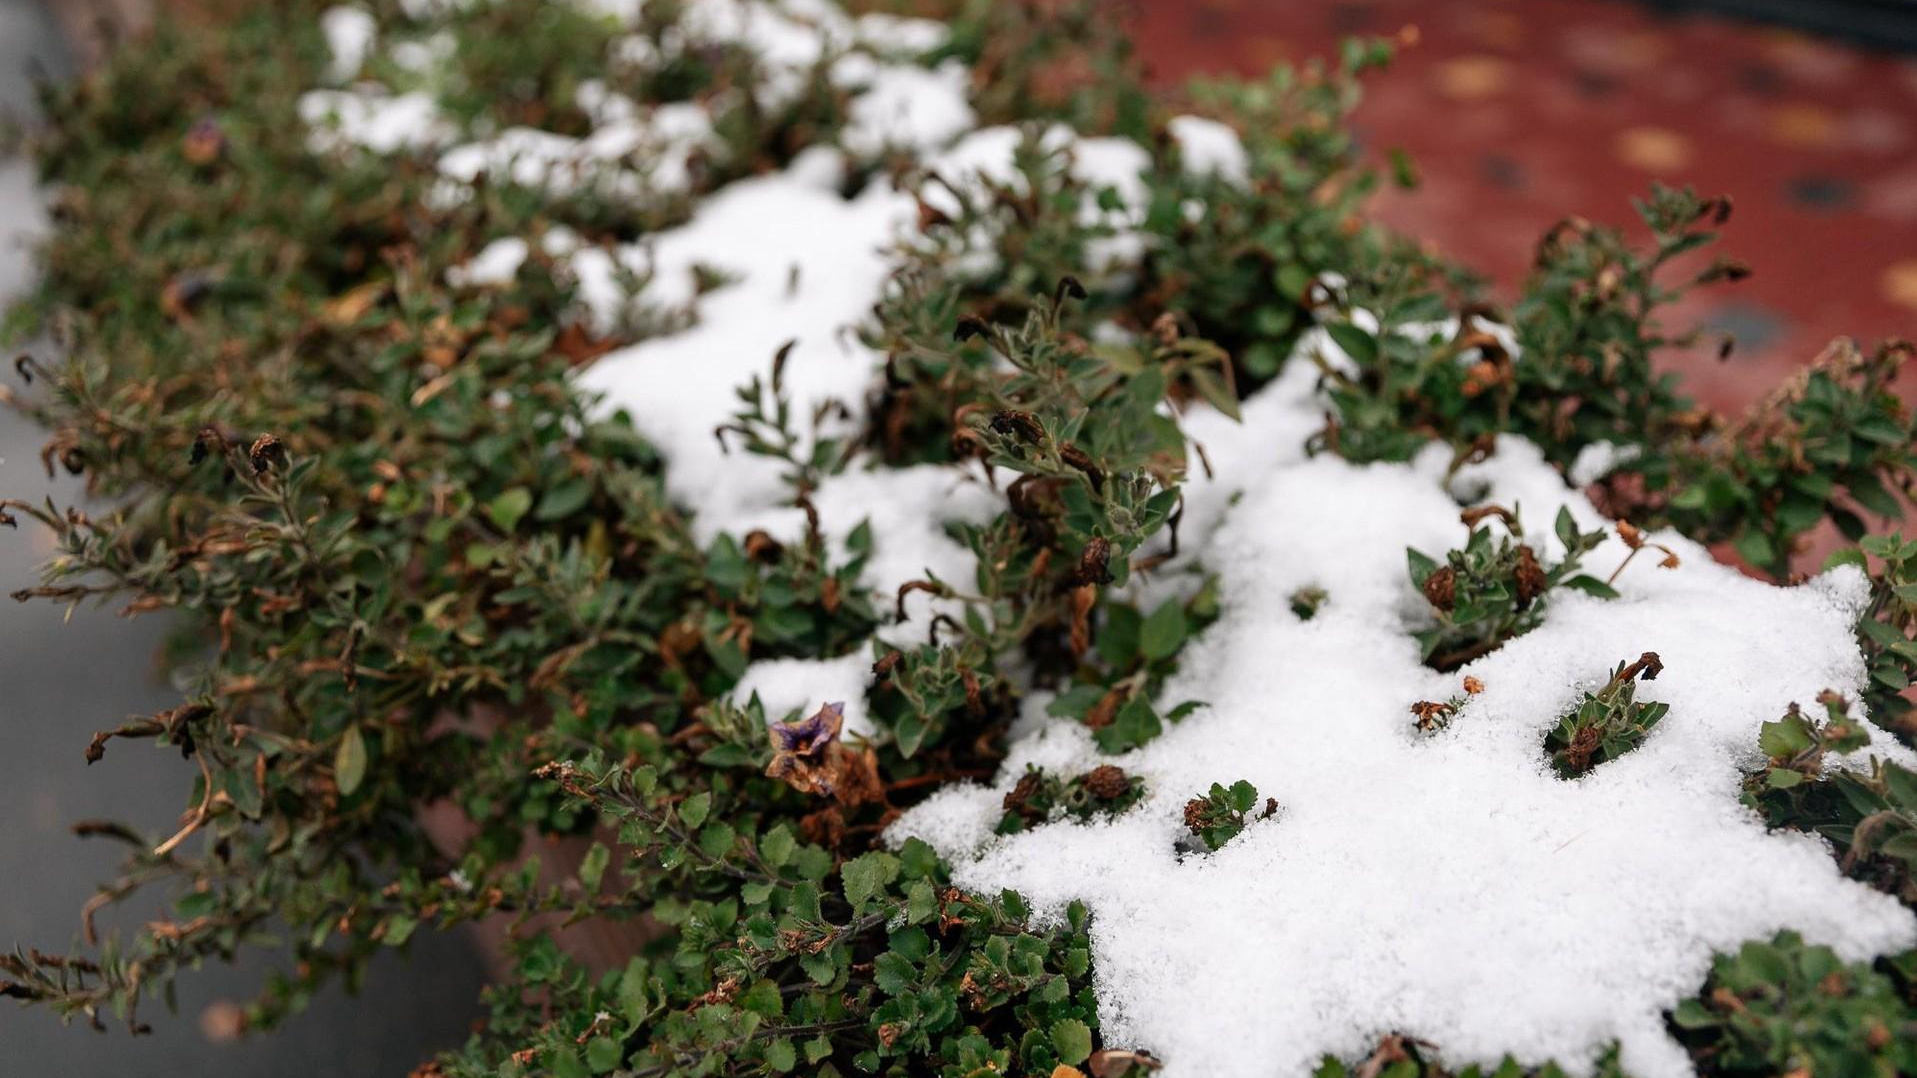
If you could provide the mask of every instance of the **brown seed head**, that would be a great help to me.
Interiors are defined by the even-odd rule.
[[[1109,540],[1103,537],[1094,537],[1085,546],[1072,579],[1073,584],[1078,586],[1107,584],[1114,580],[1108,568],[1112,549]]]
[[[1131,779],[1121,768],[1106,763],[1087,773],[1081,780],[1087,791],[1100,800],[1109,801],[1124,796],[1131,789]]]
[[[1193,834],[1201,834],[1206,824],[1207,802],[1202,798],[1195,798],[1188,801],[1184,807],[1183,819],[1186,827]]]
[[[1042,774],[1034,769],[1023,774],[1013,788],[1002,798],[1002,809],[1028,819],[1031,813],[1030,802],[1040,792],[1042,785]]]
[[[1517,549],[1517,564],[1514,574],[1514,581],[1518,610],[1527,609],[1535,600],[1543,595],[1548,586],[1548,580],[1534,553],[1528,545],[1520,545]]]
[[[1010,409],[1005,409],[995,414],[990,423],[991,429],[1002,435],[1015,438],[1027,443],[1037,443],[1042,441],[1045,435],[1043,427],[1037,418],[1030,412]]]

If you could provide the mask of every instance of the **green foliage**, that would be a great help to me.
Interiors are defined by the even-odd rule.
[[[1834,563],[1851,563],[1870,572],[1869,558],[1878,559],[1879,569],[1870,573],[1871,599],[1858,624],[1858,640],[1869,669],[1869,679],[1861,695],[1871,721],[1898,734],[1906,743],[1917,743],[1917,722],[1913,722],[1913,708],[1905,693],[1917,671],[1917,583],[1917,539],[1905,540],[1900,533],[1864,537],[1857,550],[1840,551],[1831,558]]]
[[[1546,569],[1530,546],[1520,541],[1523,531],[1519,516],[1496,505],[1466,510],[1460,518],[1470,531],[1464,548],[1447,552],[1442,563],[1416,550],[1407,548],[1410,579],[1428,603],[1433,624],[1416,632],[1425,662],[1437,670],[1451,670],[1492,651],[1541,623],[1552,590],[1565,586],[1606,599],[1616,594],[1608,583],[1579,572],[1582,557],[1606,538],[1605,532],[1581,533],[1566,509],[1560,511],[1555,524],[1557,536],[1566,549],[1565,558]],[[1495,517],[1503,523],[1503,534],[1498,536],[1486,522]]]
[[[1121,813],[1138,803],[1145,794],[1145,782],[1136,776],[1129,775],[1115,765],[1106,764],[1080,775],[1065,779],[1036,767],[1030,767],[1004,799],[1005,814],[996,829],[998,834],[1011,834],[1039,824],[1065,818],[1084,820]]]
[[[1917,468],[1910,411],[1890,387],[1911,349],[1899,341],[1866,356],[1848,341],[1839,341],[1739,421],[1716,431],[1670,463],[1673,492],[1667,504],[1649,514],[1704,540],[1727,541],[1749,562],[1778,576],[1787,574],[1792,556],[1811,531],[1827,520],[1854,543],[1866,536],[1866,515],[1897,521],[1904,514],[1898,494],[1908,497]]]
[[[1854,752],[1869,743],[1866,728],[1849,714],[1850,701],[1829,691],[1818,698],[1827,713],[1822,721],[1805,717],[1795,705],[1778,721],[1764,724],[1761,748],[1768,758],[1766,766],[1746,778],[1743,799],[1762,814],[1768,825],[1815,832],[1829,839],[1846,873],[1917,906],[1917,773],[1898,764],[1872,757],[1868,769],[1825,770],[1825,756]]]
[[[1596,691],[1584,693],[1582,700],[1546,736],[1544,744],[1556,773],[1567,779],[1579,778],[1598,765],[1636,748],[1668,711],[1668,705],[1661,702],[1639,702],[1634,698],[1639,681],[1653,681],[1664,668],[1656,653],[1647,652],[1631,663],[1620,662],[1610,679]]]
[[[1215,851],[1237,836],[1254,818],[1252,814],[1258,805],[1258,791],[1250,782],[1240,780],[1227,787],[1215,782],[1206,795],[1189,800],[1184,807],[1184,820],[1187,830],[1198,839],[1203,850]],[[1255,819],[1269,818],[1278,811],[1278,802],[1268,798]]]
[[[1863,964],[1845,964],[1827,947],[1806,945],[1796,933],[1782,931],[1772,942],[1749,941],[1734,955],[1719,955],[1701,997],[1681,1004],[1670,1020],[1694,1055],[1710,1060],[1715,1073],[1726,1075],[1837,1074],[1888,1077],[1917,1069],[1917,1039],[1913,1039],[1908,1007],[1892,977]]]
[[[646,4],[641,27],[658,63],[613,48],[620,30],[582,7],[505,0],[384,22],[444,57],[408,68],[376,55],[366,75],[432,96],[464,138],[517,125],[580,134],[600,85],[645,107],[696,100],[713,113],[718,144],[690,163],[687,187],[582,182],[565,194],[494,178],[464,202],[441,198],[429,153],[315,148],[297,112],[301,93],[326,81],[317,1],[251,6],[215,28],[172,25],[46,101],[53,124],[34,146],[56,209],[39,291],[8,318],[9,334],[54,333],[69,363],[21,362],[26,408],[50,430],[46,462],[85,476],[100,512],[0,501],[0,524],[34,519],[58,546],[31,598],[172,614],[178,706],[99,731],[87,758],[145,738],[192,761],[183,826],[86,825],[127,855],[88,910],[86,954],[0,957],[0,992],[91,1022],[126,1021],[180,974],[278,932],[292,961],[247,1009],[250,1028],[267,1029],[419,932],[482,922],[507,942],[485,1025],[437,1065],[448,1075],[1005,1075],[1081,1066],[1101,1078],[1157,1065],[1099,1031],[1086,910],[1036,917],[1017,894],[966,894],[924,844],[879,841],[896,814],[953,781],[989,774],[1032,687],[1113,755],[1143,745],[1202,704],[1160,699],[1186,645],[1219,617],[1215,579],[1143,593],[1126,586],[1176,555],[1190,449],[1178,417],[1199,406],[1235,416],[1243,393],[1273,376],[1309,330],[1332,417],[1314,446],[1358,460],[1404,460],[1437,439],[1461,466],[1524,434],[1562,467],[1602,440],[1637,452],[1597,492],[1619,513],[1728,540],[1772,570],[1821,518],[1847,529],[1909,484],[1909,419],[1885,387],[1903,351],[1838,352],[1740,427],[1698,415],[1654,369],[1669,337],[1654,316],[1689,285],[1665,283],[1729,207],[1661,189],[1643,206],[1653,247],[1577,222],[1554,233],[1513,316],[1520,350],[1500,339],[1467,277],[1360,219],[1371,177],[1344,122],[1385,45],[1172,100],[1147,92],[1106,4],[947,2],[953,42],[921,60],[970,62],[980,122],[1028,124],[1010,181],[957,191],[908,160],[850,160],[846,191],[897,181],[925,204],[863,337],[889,359],[855,431],[794,411],[780,358],[741,392],[727,446],[781,462],[794,507],[841,469],[922,464],[1011,473],[995,517],[951,527],[980,565],[973,580],[920,579],[884,597],[861,586],[872,537],[705,535],[664,492],[658,454],[623,417],[606,418],[570,381],[579,366],[687,317],[633,303],[609,332],[579,322],[570,273],[536,241],[562,225],[592,244],[637,240],[685,220],[696,199],[838,137],[848,98],[819,61],[773,106],[753,93],[765,65],[741,44],[681,48],[680,5]],[[1858,723],[1791,714],[1766,733],[1772,763],[1746,794],[1771,822],[1829,835],[1856,876],[1909,899],[1912,790],[1901,768],[1824,774],[1821,753],[1852,746]],[[1419,635],[1428,662],[1450,669],[1539,624],[1557,587],[1611,594],[1577,564],[1604,537],[1558,519],[1565,561],[1542,566],[1510,513],[1468,511],[1469,539],[1441,562],[1409,553],[1433,620]],[[891,615],[926,632],[874,648],[870,741],[843,738],[837,703],[790,722],[732,694],[753,659],[843,657]],[[1871,662],[1870,716],[1893,722],[1916,660],[1917,547],[1891,535],[1862,545],[1882,565],[1860,637]],[[1085,182],[1036,120],[1149,145],[1138,264],[1116,273],[1097,259],[1119,192]],[[1077,776],[1031,771],[1006,800],[1002,830],[1123,813],[1145,798],[1144,781],[1109,763]],[[1656,719],[1623,672],[1567,720],[1556,756],[1595,736],[1591,763],[1627,750]],[[1244,186],[1186,169],[1164,121],[1192,109],[1240,130],[1251,166]],[[1242,781],[1189,802],[1194,847],[1214,851],[1278,806]],[[1859,973],[1812,1019],[1860,1038],[1909,1022]],[[1706,995],[1697,1059],[1709,1074],[1782,1026],[1753,1027]],[[502,236],[529,238],[534,252],[510,282],[486,289],[451,286],[447,273]],[[1358,1074],[1438,1075],[1419,1041],[1388,1036]],[[135,901],[162,911],[132,935],[96,939],[92,911]],[[560,924],[588,923],[622,941],[613,956],[576,954]],[[1767,966],[1746,1008],[1810,1006]],[[428,835],[421,809],[444,802],[472,823],[468,836]],[[1304,619],[1333,599],[1314,586],[1291,600]]]

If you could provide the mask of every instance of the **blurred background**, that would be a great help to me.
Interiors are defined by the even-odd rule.
[[[1253,75],[1279,61],[1329,55],[1347,34],[1392,35],[1416,27],[1391,69],[1370,82],[1355,124],[1373,153],[1402,148],[1417,166],[1419,186],[1378,198],[1373,215],[1491,277],[1508,296],[1530,265],[1538,237],[1567,215],[1620,224],[1634,219],[1628,201],[1657,181],[1733,196],[1736,209],[1720,248],[1756,268],[1755,276],[1735,286],[1699,290],[1678,318],[1738,338],[1735,355],[1721,364],[1710,347],[1676,361],[1692,394],[1715,407],[1740,409],[1840,334],[1865,342],[1917,333],[1917,55],[1917,3],[1912,0],[1714,0],[1650,3],[1617,0],[1145,0],[1135,40],[1160,81],[1219,71]]]
[[[1416,42],[1370,88],[1356,125],[1373,154],[1402,148],[1417,165],[1417,187],[1383,194],[1373,211],[1388,224],[1485,273],[1508,295],[1529,267],[1536,238],[1567,214],[1613,223],[1630,220],[1629,200],[1657,180],[1732,195],[1738,207],[1722,248],[1757,268],[1750,281],[1698,294],[1681,317],[1739,338],[1735,355],[1721,363],[1712,348],[1672,359],[1693,393],[1719,408],[1741,408],[1840,333],[1866,341],[1917,333],[1917,0],[1136,0],[1129,2],[1140,52],[1159,82],[1172,85],[1198,74],[1258,75],[1275,62],[1327,55],[1349,34],[1398,35]],[[76,939],[79,908],[116,863],[115,851],[71,838],[68,825],[87,816],[137,819],[156,829],[176,817],[188,778],[125,746],[88,771],[80,754],[92,729],[177,702],[150,672],[163,625],[33,604],[0,616],[0,728],[8,735],[0,775],[10,819],[0,830],[0,940],[62,950]],[[389,958],[357,1001],[334,991],[282,1035],[230,1043],[220,1001],[246,995],[268,967],[259,962],[188,978],[178,1019],[157,1021],[149,1038],[63,1029],[47,1014],[0,1005],[0,1074],[130,1078],[180,1075],[213,1066],[221,1076],[401,1076],[436,1049],[459,1042],[475,1015],[482,966],[464,938],[420,934],[408,959]],[[0,116],[32,122],[31,72],[63,79],[98,53],[101,25],[138,26],[145,0],[0,0]],[[25,282],[30,264],[24,246],[42,219],[28,169],[0,152],[0,305]],[[77,497],[71,481],[49,482],[38,462],[39,432],[0,409],[0,489],[15,497]],[[48,549],[31,529],[0,538],[0,592],[29,584]],[[135,904],[123,913],[134,923],[158,911]]]

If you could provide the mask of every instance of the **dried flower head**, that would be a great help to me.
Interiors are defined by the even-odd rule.
[[[1529,545],[1520,545],[1516,550],[1516,566],[1513,579],[1518,610],[1523,611],[1545,593],[1549,586],[1547,576]]]
[[[1435,608],[1441,611],[1450,611],[1455,603],[1456,572],[1450,566],[1444,566],[1431,573],[1424,583],[1422,590],[1427,601]]]
[[[1124,770],[1114,765],[1106,764],[1093,769],[1084,776],[1082,782],[1088,792],[1101,800],[1114,800],[1128,793],[1131,787],[1131,779]]]
[[[1109,540],[1103,537],[1094,537],[1087,542],[1072,578],[1073,584],[1079,586],[1109,584],[1114,579],[1109,570],[1111,547]]]

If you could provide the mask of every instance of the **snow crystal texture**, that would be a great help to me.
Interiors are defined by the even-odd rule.
[[[1714,953],[1789,926],[1855,960],[1913,943],[1917,925],[1893,899],[1842,877],[1820,839],[1772,833],[1737,801],[1741,770],[1755,765],[1759,725],[1825,688],[1856,689],[1865,677],[1850,629],[1866,593],[1862,575],[1846,568],[1794,589],[1748,580],[1674,535],[1658,535],[1682,554],[1681,568],[1661,571],[1642,558],[1619,578],[1620,600],[1559,593],[1543,626],[1465,668],[1486,686],[1439,735],[1416,733],[1408,706],[1458,694],[1460,677],[1424,668],[1411,635],[1424,603],[1407,580],[1406,544],[1436,555],[1466,538],[1437,452],[1409,465],[1360,466],[1295,451],[1319,419],[1303,362],[1249,404],[1243,436],[1211,447],[1221,488],[1243,494],[1224,514],[1201,559],[1222,576],[1223,615],[1186,649],[1162,700],[1208,703],[1147,746],[1116,758],[1101,756],[1079,724],[1040,720],[1013,749],[996,785],[949,788],[895,824],[891,837],[920,836],[953,861],[958,885],[987,892],[1010,887],[1053,911],[1074,899],[1090,905],[1101,1022],[1108,1043],[1148,1047],[1166,1061],[1165,1078],[1309,1075],[1323,1053],[1362,1058],[1381,1034],[1398,1031],[1436,1042],[1446,1063],[1585,1062],[1616,1040],[1627,1072],[1649,1078],[1691,1074],[1688,1058],[1664,1031],[1662,1012],[1700,985]],[[1573,782],[1556,777],[1541,746],[1547,730],[1621,661],[1651,650],[1666,670],[1638,693],[1672,709],[1641,747]],[[1069,776],[1108,761],[1146,779],[1142,805],[1109,822],[1060,822],[993,839],[1002,797],[1030,762]],[[1504,439],[1494,460],[1458,478],[1543,526],[1566,504],[1585,528],[1602,520],[1524,441]],[[1243,778],[1282,806],[1214,854],[1178,854],[1184,801]],[[1289,596],[1312,585],[1331,597],[1309,622],[1290,613]],[[1615,538],[1590,561],[1604,575],[1625,552]],[[1527,539],[1556,558],[1562,549],[1541,529]],[[1885,738],[1873,751],[1904,755]]]

